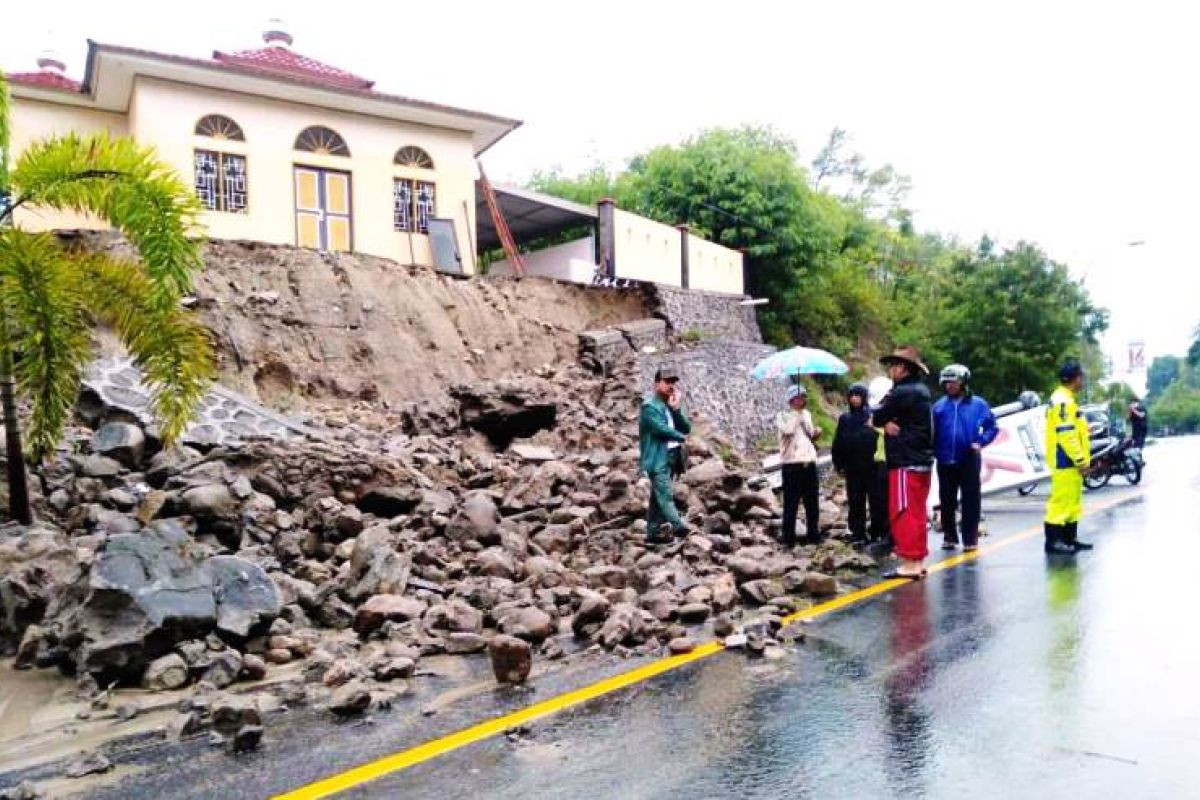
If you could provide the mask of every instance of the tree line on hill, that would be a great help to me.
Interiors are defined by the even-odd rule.
[[[1157,430],[1165,429],[1173,433],[1200,433],[1200,325],[1198,325],[1187,354],[1183,356],[1168,355],[1154,358],[1149,369],[1147,398],[1152,426]]]

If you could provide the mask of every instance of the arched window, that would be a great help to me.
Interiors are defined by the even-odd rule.
[[[234,141],[245,141],[244,133],[238,124],[230,118],[222,115],[213,114],[205,116],[198,121],[193,132],[198,136]]]
[[[295,142],[295,150],[310,152],[322,155],[349,156],[350,152],[348,147],[340,135],[327,127],[319,126],[314,126],[306,129],[300,133]]]
[[[404,146],[397,151],[394,158],[395,165],[413,168],[428,169],[434,169],[434,163],[431,157],[424,149],[414,146]]]

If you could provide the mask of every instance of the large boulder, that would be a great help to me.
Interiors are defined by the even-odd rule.
[[[728,469],[720,459],[711,459],[687,470],[683,478],[684,483],[691,486],[697,486],[724,480],[729,473]]]
[[[493,638],[488,649],[493,672],[498,682],[508,684],[516,684],[523,683],[529,675],[532,664],[532,651],[529,643],[519,638],[502,634]]]
[[[87,580],[86,593],[79,605],[64,613],[57,622],[57,639],[72,644],[66,658],[76,670],[90,672],[105,681],[138,682],[148,663],[166,654],[177,643],[216,632],[240,639],[265,630],[280,611],[280,597],[273,583],[260,567],[241,558],[224,556],[206,558],[185,530],[173,520],[161,520],[143,532],[110,536],[98,553]]]
[[[61,603],[67,590],[81,580],[86,566],[80,562],[79,552],[61,531],[42,522],[32,527],[6,526],[0,533],[0,651],[16,645],[29,625],[41,622],[46,615]]]
[[[357,609],[354,624],[355,631],[362,635],[367,635],[380,628],[386,620],[404,622],[420,618],[426,608],[426,604],[418,599],[392,594],[379,594],[372,597]]]
[[[483,619],[481,612],[466,603],[459,600],[450,601],[430,607],[425,613],[422,620],[427,631],[440,631],[474,633],[482,633]]]
[[[112,535],[98,554],[88,579],[88,594],[83,604],[68,618],[65,638],[80,643],[73,655],[75,669],[103,676],[102,682],[115,679],[136,681],[147,663],[168,651],[175,642],[204,635],[215,627],[217,612],[210,575],[202,569],[191,538],[179,525],[163,521],[143,533]]]
[[[157,488],[163,487],[169,478],[180,473],[190,464],[198,460],[202,456],[199,452],[186,446],[179,445],[156,453],[151,459],[145,474],[147,482],[150,486]]]
[[[189,668],[183,657],[176,653],[170,653],[150,663],[143,678],[143,686],[152,691],[163,691],[181,688],[188,683],[189,675]]]
[[[107,422],[92,436],[91,445],[93,452],[113,459],[130,469],[137,469],[141,463],[146,441],[145,434],[139,426],[125,422]]]
[[[210,483],[191,488],[182,493],[182,500],[184,511],[196,520],[199,534],[213,534],[222,545],[232,550],[238,549],[241,541],[241,529],[239,517],[240,503],[225,483]]]
[[[505,634],[535,643],[540,643],[554,634],[556,627],[554,618],[537,607],[525,607],[511,610],[501,618],[499,626],[501,631]]]
[[[356,538],[351,553],[349,575],[349,582],[343,592],[351,601],[361,601],[378,594],[403,594],[410,580],[412,561],[410,555],[397,552],[394,536],[385,525],[376,525],[366,530]]]
[[[73,456],[70,461],[80,476],[87,478],[107,479],[115,477],[122,471],[122,463],[106,456],[93,454],[85,456]]]
[[[281,597],[274,583],[261,567],[238,557],[226,556],[216,556],[209,559],[205,565],[210,572],[213,593],[217,608],[216,626],[219,631],[239,639],[245,639],[255,633],[262,632],[279,615],[281,608]]]
[[[642,620],[639,610],[633,605],[626,603],[620,603],[613,607],[599,632],[598,636],[600,643],[606,647],[611,648],[621,644],[637,644],[642,626]]]
[[[500,544],[500,534],[499,529],[500,515],[495,503],[487,493],[482,491],[474,491],[466,494],[458,511],[451,521],[447,529],[447,538],[458,541],[474,540],[486,546]]]

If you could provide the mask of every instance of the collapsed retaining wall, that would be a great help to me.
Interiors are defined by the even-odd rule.
[[[656,316],[666,320],[675,335],[684,338],[692,336],[758,343],[763,342],[754,307],[742,304],[747,298],[741,296],[700,291],[653,284],[648,290],[648,304]]]
[[[749,373],[755,363],[776,349],[763,343],[752,306],[741,306],[742,297],[653,285],[646,288],[647,304],[660,319],[630,322],[604,330],[588,331],[580,335],[581,356],[604,369],[632,351],[636,358],[643,391],[649,391],[655,371],[666,365],[675,368],[682,377],[681,387],[689,408],[699,412],[741,448],[749,450],[773,432],[773,417],[781,407],[781,388],[776,384],[764,384],[751,380]]]

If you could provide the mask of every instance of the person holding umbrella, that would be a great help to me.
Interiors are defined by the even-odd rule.
[[[889,515],[895,554],[901,562],[896,569],[884,574],[885,578],[919,579],[925,576],[924,560],[928,555],[928,519],[927,502],[932,480],[932,466],[934,460],[931,393],[921,378],[929,373],[915,347],[903,346],[881,359],[895,385],[874,414],[874,424],[885,430],[885,451],[889,474]]]
[[[820,428],[816,427],[807,408],[808,395],[805,386],[797,384],[788,388],[786,394],[789,410],[779,414],[777,418],[782,468],[784,504],[782,526],[782,543],[790,548],[797,543],[796,521],[799,504],[803,501],[805,512],[805,533],[803,544],[816,544],[820,542],[819,523],[819,483],[815,442],[821,434]]]

